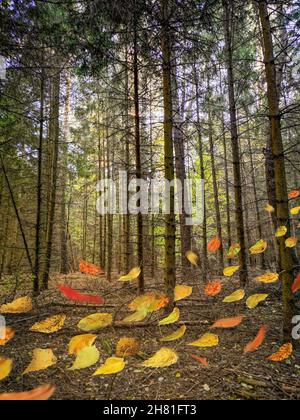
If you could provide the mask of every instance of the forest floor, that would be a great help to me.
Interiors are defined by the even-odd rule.
[[[170,399],[183,400],[220,400],[261,399],[265,400],[300,399],[300,354],[295,353],[291,359],[281,363],[273,363],[266,360],[268,356],[277,351],[281,344],[281,307],[278,286],[263,287],[254,281],[248,286],[247,295],[257,293],[270,293],[269,298],[252,311],[247,309],[245,302],[226,304],[222,303],[223,298],[239,288],[238,280],[225,280],[222,295],[209,299],[202,294],[203,286],[194,284],[194,291],[191,297],[179,302],[181,318],[187,325],[186,335],[178,341],[162,344],[159,339],[177,329],[176,325],[158,327],[157,321],[166,315],[162,312],[156,313],[141,324],[123,327],[117,322],[129,314],[127,306],[136,296],[136,286],[122,286],[115,280],[111,285],[103,278],[89,277],[76,273],[65,277],[52,278],[51,288],[38,298],[36,310],[28,314],[7,316],[7,324],[16,329],[16,335],[1,351],[2,355],[13,359],[14,367],[10,376],[0,383],[0,392],[16,392],[32,389],[41,384],[51,383],[57,386],[54,399],[63,400],[166,400]],[[114,314],[114,325],[103,330],[99,333],[96,344],[101,353],[101,359],[97,365],[85,370],[69,371],[73,358],[68,355],[68,343],[72,337],[81,333],[77,327],[79,320],[94,312],[109,312]],[[119,339],[124,336],[140,339],[142,352],[149,357],[163,346],[172,348],[178,352],[179,358],[178,363],[170,367],[162,369],[148,369],[140,366],[143,359],[139,356],[129,358],[125,370],[117,375],[92,377],[93,372],[113,353]],[[237,329],[217,331],[221,341],[219,346],[206,351],[185,345],[208,331],[210,325],[219,318],[238,316],[245,315],[243,323]],[[97,307],[82,306],[67,302],[57,290],[57,284],[67,284],[79,290],[100,293],[105,299],[105,304]],[[58,358],[58,363],[49,369],[23,376],[22,373],[32,358],[30,354],[34,348],[51,348]],[[47,336],[28,331],[33,323],[55,314],[66,314],[67,318],[64,328],[55,334]],[[268,335],[262,346],[257,352],[243,355],[244,346],[254,339],[259,329],[264,324],[268,325]],[[208,359],[210,366],[206,368],[190,357],[194,354]],[[163,284],[152,284],[148,281],[148,291],[163,291]],[[25,291],[18,291],[18,297],[24,295]]]

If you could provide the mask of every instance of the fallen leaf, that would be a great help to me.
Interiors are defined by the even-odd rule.
[[[78,328],[83,331],[86,332],[90,332],[107,327],[111,325],[113,321],[113,318],[112,314],[108,313],[96,313],[88,316],[82,319],[78,324]]]
[[[211,329],[223,328],[225,329],[234,328],[240,325],[242,322],[244,318],[243,316],[239,316],[237,317],[221,319],[215,322],[210,328]]]
[[[229,296],[224,299],[223,302],[224,303],[232,303],[240,301],[244,299],[245,295],[245,291],[242,289],[236,291]]]
[[[34,372],[44,370],[56,364],[57,363],[57,359],[51,349],[34,349],[32,353],[32,360],[29,365],[25,370],[23,373],[23,375]]]
[[[208,244],[208,251],[211,253],[213,253],[217,251],[221,248],[222,243],[220,238],[217,236],[216,235]]]
[[[177,330],[171,334],[167,336],[160,339],[161,342],[169,342],[181,339],[184,335],[187,329],[185,325],[184,325]]]
[[[120,277],[119,281],[124,282],[129,282],[138,279],[141,273],[141,268],[139,267],[135,267],[137,268],[133,268],[127,275]]]
[[[247,299],[246,304],[249,309],[253,309],[257,307],[259,304],[267,299],[269,295],[267,294],[254,294]]]
[[[298,239],[295,237],[291,237],[287,239],[286,239],[285,243],[287,248],[292,248],[296,247],[297,243],[298,243]]]
[[[278,227],[278,228],[275,235],[278,238],[283,237],[287,234],[288,230],[285,226],[282,226]]]
[[[191,264],[195,266],[198,266],[199,261],[199,257],[198,256],[195,252],[191,251],[189,251],[186,253],[186,257]]]
[[[45,401],[52,397],[55,391],[55,387],[51,385],[43,385],[31,391],[26,392],[14,393],[8,393],[0,394],[0,401]]]
[[[103,365],[98,369],[96,371],[93,375],[94,376],[115,374],[120,372],[125,369],[126,364],[123,358],[112,357],[107,359],[104,365]]]
[[[224,276],[227,277],[232,277],[240,268],[240,266],[231,266],[233,267],[228,267],[224,269]]]
[[[268,246],[268,245],[267,241],[261,239],[260,241],[259,241],[254,245],[250,248],[250,253],[253,255],[257,255],[265,252]]]
[[[134,338],[124,337],[119,340],[119,341],[117,345],[116,352],[116,356],[121,358],[130,357],[137,355],[140,351],[140,344],[138,340]]]
[[[256,277],[256,281],[267,284],[269,284],[277,282],[279,279],[279,275],[276,273],[270,273],[270,272],[258,277]]]
[[[160,326],[162,326],[169,325],[175,323],[179,320],[180,316],[180,310],[176,307],[175,307],[171,314],[167,317],[158,322]]]
[[[13,362],[11,359],[7,359],[0,356],[0,381],[1,381],[5,379],[10,375],[12,368]]]
[[[46,334],[52,334],[62,329],[65,323],[66,317],[66,315],[57,315],[52,317],[51,317],[44,320],[33,325],[30,329],[30,331],[35,332]]]
[[[79,350],[75,361],[71,368],[68,370],[78,370],[88,368],[92,366],[98,362],[100,357],[100,354],[98,349],[94,346],[88,346]]]
[[[186,345],[191,346],[205,348],[210,348],[215,347],[219,345],[219,339],[218,335],[210,333],[207,333],[205,334],[197,340]]]
[[[7,314],[18,314],[30,312],[33,308],[32,301],[30,297],[26,296],[26,297],[19,298],[10,303],[2,305],[0,308],[0,313]]]
[[[162,348],[157,352],[156,352],[154,356],[142,363],[142,366],[146,367],[159,368],[169,367],[170,366],[177,363],[178,359],[178,356],[174,350],[167,348]]]
[[[293,353],[293,346],[291,343],[287,343],[280,348],[278,352],[274,354],[267,358],[267,360],[274,362],[280,362],[289,359],[290,357]]]
[[[300,289],[300,273],[299,273],[292,286],[292,292],[295,293],[299,291]]]
[[[192,354],[191,357],[199,363],[204,366],[208,368],[209,366],[209,364],[206,358],[202,358]]]
[[[248,353],[256,351],[262,344],[264,342],[266,335],[267,331],[267,327],[266,326],[262,326],[259,331],[255,339],[246,346],[244,350],[244,353]]]
[[[89,294],[84,294],[77,291],[68,286],[64,285],[63,285],[58,286],[58,287],[62,294],[67,298],[73,301],[81,302],[85,303],[102,304],[104,303],[104,299],[100,296],[93,295]]]
[[[232,244],[230,248],[227,255],[228,259],[233,259],[240,253],[241,249],[241,248],[240,244]]]
[[[80,261],[80,271],[81,273],[93,276],[96,276],[105,274],[102,268],[93,264],[89,263],[85,261]]]
[[[0,332],[4,332],[3,336],[2,334],[0,335],[5,337],[2,339],[0,339],[0,346],[4,346],[5,345],[14,337],[15,333],[15,331],[10,327],[4,327],[3,331]]]
[[[193,287],[185,285],[177,285],[174,290],[174,301],[176,302],[184,299],[190,296],[193,292]]]
[[[206,296],[210,297],[214,297],[218,295],[221,291],[222,289],[222,285],[220,282],[216,281],[217,282],[209,282],[205,287],[204,292]]]
[[[92,346],[97,338],[97,335],[90,334],[87,334],[83,335],[79,335],[72,338],[71,339],[69,345],[69,355],[77,355],[79,351],[86,347],[91,346]]]

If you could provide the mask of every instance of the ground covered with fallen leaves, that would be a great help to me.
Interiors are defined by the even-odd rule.
[[[282,328],[280,294],[280,284],[259,284],[253,279],[246,291],[246,296],[265,293],[270,295],[253,310],[248,309],[244,300],[231,303],[223,303],[223,299],[240,288],[237,279],[220,279],[223,287],[221,293],[215,297],[206,297],[203,286],[196,277],[189,285],[193,287],[192,295],[178,302],[180,320],[172,325],[160,326],[158,322],[167,315],[163,309],[150,315],[141,322],[123,325],[120,321],[130,314],[127,306],[136,296],[136,285],[124,285],[117,281],[117,274],[112,284],[108,283],[104,277],[94,277],[77,273],[64,277],[52,278],[51,288],[37,299],[35,309],[29,313],[6,316],[7,324],[15,330],[15,336],[0,351],[1,355],[14,360],[11,374],[0,383],[0,393],[28,391],[42,384],[55,384],[56,390],[53,398],[59,400],[169,400],[212,400],[265,399],[269,400],[300,399],[300,363],[299,348],[294,349],[293,355],[286,361],[274,363],[266,359],[283,345],[281,333]],[[113,324],[92,334],[98,334],[95,344],[100,352],[100,360],[95,366],[80,370],[69,370],[75,359],[67,353],[71,337],[84,333],[77,326],[82,318],[97,312],[107,312],[113,314]],[[136,338],[140,343],[140,352],[135,356],[126,358],[126,368],[116,375],[92,376],[96,369],[115,353],[117,344],[122,337]],[[209,331],[209,327],[218,319],[244,315],[243,322],[235,328],[218,330],[219,345],[209,349],[187,346]],[[89,305],[70,302],[62,296],[57,287],[62,283],[82,292],[101,295],[105,301],[102,305]],[[37,348],[52,350],[58,360],[56,364],[45,370],[22,375],[32,359],[32,351]],[[163,347],[170,348],[178,354],[178,362],[168,367],[156,369],[141,366],[144,361],[152,356]],[[32,325],[54,315],[66,315],[66,320],[62,329],[55,333],[47,335],[29,331]],[[260,348],[252,353],[244,354],[244,347],[254,339],[262,325],[267,325],[267,336]],[[187,327],[185,334],[180,340],[165,343],[160,342],[161,338],[175,332],[182,324]],[[147,280],[147,292],[164,292],[163,284]],[[198,362],[192,355],[206,359],[208,367]],[[28,291],[19,289],[16,297],[24,296]]]

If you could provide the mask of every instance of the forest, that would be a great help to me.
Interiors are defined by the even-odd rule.
[[[300,400],[300,6],[298,0],[0,0],[0,400],[71,400],[124,401],[130,405],[137,401],[268,400]],[[171,414],[167,405],[163,414]]]

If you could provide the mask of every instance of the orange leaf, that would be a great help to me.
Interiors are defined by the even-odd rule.
[[[55,391],[55,387],[51,385],[43,385],[33,390],[28,392],[14,393],[10,393],[0,394],[0,401],[10,401],[8,400],[15,401],[45,401],[49,399],[54,393]]]
[[[295,191],[291,191],[288,196],[290,200],[291,199],[294,199],[299,197],[300,195],[300,191],[298,190],[293,190]]]
[[[208,244],[208,251],[212,253],[213,253],[219,250],[222,244],[222,243],[219,237],[217,236],[216,235]]]
[[[292,292],[295,293],[300,290],[300,273],[299,273],[292,286]]]
[[[208,368],[209,366],[209,364],[206,358],[202,358],[197,356],[193,354],[192,353],[191,357],[198,362],[204,366]]]
[[[86,274],[94,276],[102,275],[105,274],[102,268],[93,264],[89,263],[85,261],[80,261],[80,271],[82,274]]]
[[[255,339],[246,346],[244,350],[244,353],[248,353],[256,351],[262,344],[264,342],[266,335],[267,331],[267,327],[266,326],[262,326],[257,335]]]
[[[234,328],[240,325],[242,322],[244,318],[243,316],[237,316],[239,317],[221,319],[215,322],[210,328],[210,329],[223,328],[225,329]]]
[[[206,296],[211,297],[217,296],[221,291],[222,290],[222,286],[220,282],[211,282],[207,284],[204,291]]]
[[[291,343],[287,343],[280,348],[278,352],[274,354],[267,358],[267,360],[275,362],[280,362],[286,360],[292,355],[293,351],[293,346]]]
[[[5,338],[1,339],[0,340],[0,346],[3,346],[14,337],[15,333],[15,331],[10,327],[6,327],[5,329],[4,327]]]

